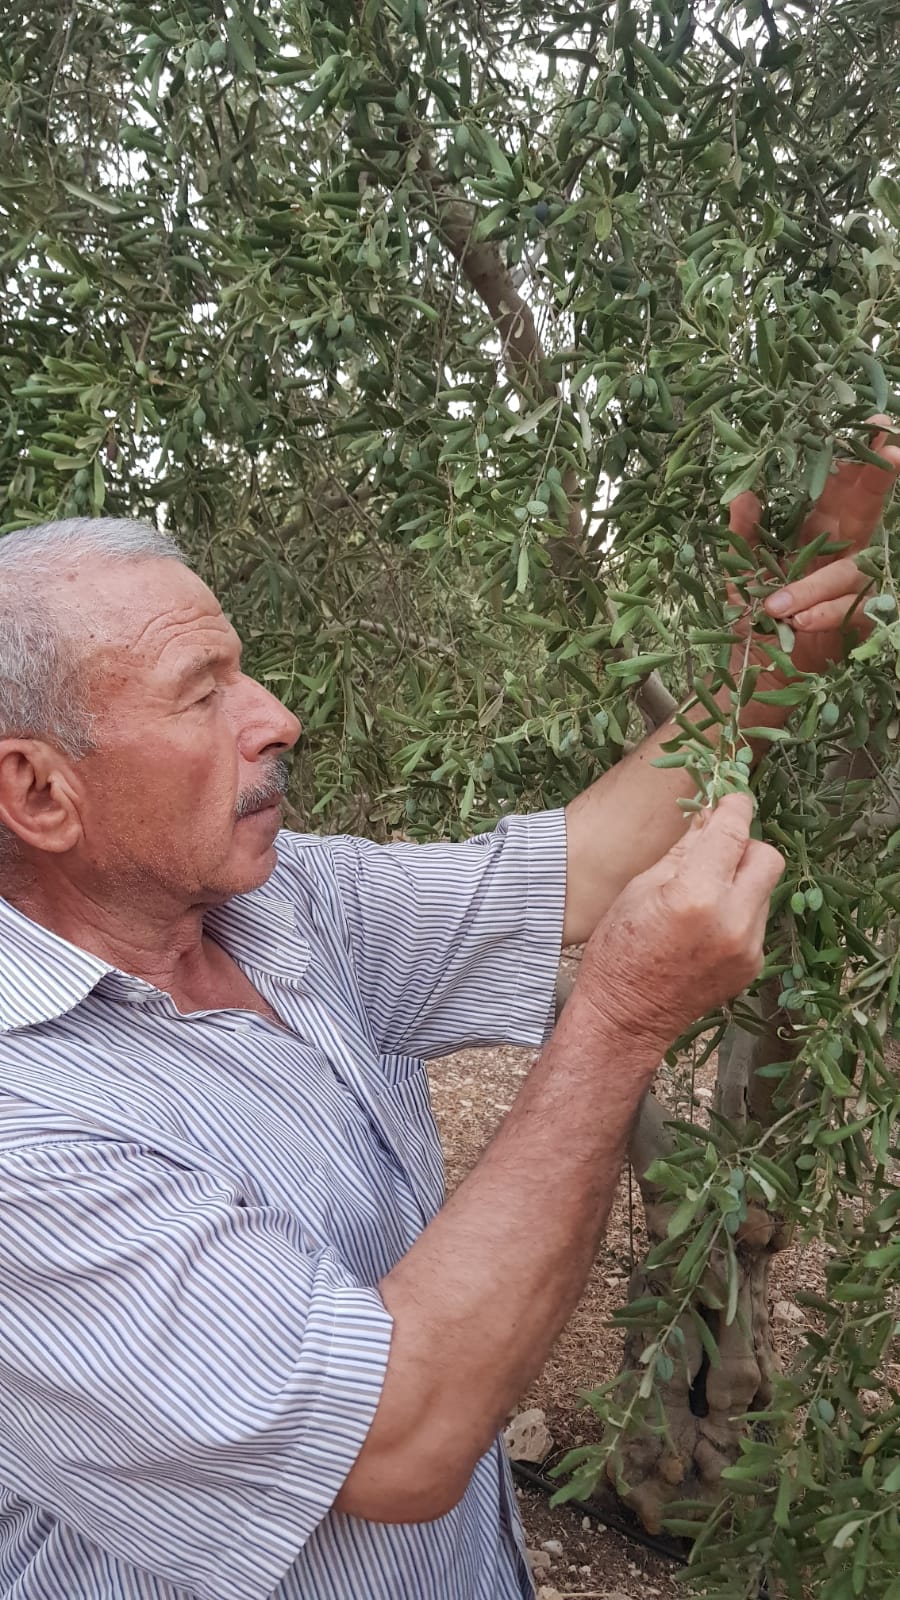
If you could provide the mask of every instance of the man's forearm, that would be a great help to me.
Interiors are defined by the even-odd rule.
[[[677,732],[679,727],[671,720],[646,738],[630,755],[607,772],[566,807],[567,841],[567,878],[564,944],[583,944],[626,884],[661,858],[683,834],[686,818],[676,802],[695,793],[693,782],[684,768],[658,768],[653,763]],[[784,725],[789,711],[752,700],[741,710],[740,721],[743,728]],[[690,721],[702,724],[709,720],[709,712],[699,703],[684,715]],[[730,691],[721,688],[714,697],[723,708],[730,707]],[[706,727],[704,736],[713,740],[719,730]]]
[[[532,1069],[510,1113],[476,1168],[380,1287],[395,1324],[389,1368],[380,1407],[365,1447],[338,1501],[338,1509],[384,1521],[398,1520],[435,1516],[458,1499],[476,1463],[543,1362],[582,1291],[613,1196],[633,1121],[665,1044],[605,1024],[591,1000],[576,992],[551,1040]],[[443,1484],[448,1505],[435,1507],[435,1483]]]

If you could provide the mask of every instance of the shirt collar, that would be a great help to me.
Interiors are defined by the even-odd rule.
[[[114,970],[109,963],[74,945],[49,929],[34,921],[0,897],[0,1032],[8,1032],[57,1018],[67,1013],[90,993],[105,974]]]
[[[205,918],[205,925],[227,952],[242,966],[283,978],[296,980],[305,970],[309,954],[308,942],[301,931],[299,907],[274,887],[271,879],[259,888],[210,909]]]
[[[114,979],[117,988],[149,989],[153,987],[79,947],[31,919],[0,896],[0,1035],[57,1019],[69,1013],[107,977]],[[204,920],[211,933],[241,965],[294,981],[304,972],[308,957],[308,945],[297,927],[297,914],[292,902],[266,885],[211,909]]]

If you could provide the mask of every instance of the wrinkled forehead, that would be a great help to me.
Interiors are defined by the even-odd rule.
[[[82,645],[84,664],[93,680],[110,675],[115,681],[166,677],[177,671],[181,658],[206,648],[220,651],[236,644],[236,636],[211,590],[190,570],[175,560],[156,559],[134,562],[87,562],[72,572],[60,573],[51,601],[67,633]]]

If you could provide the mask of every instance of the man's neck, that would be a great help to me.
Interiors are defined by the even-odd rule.
[[[14,881],[3,886],[4,897],[26,916],[80,948],[115,967],[171,993],[188,992],[205,976],[210,962],[209,941],[204,939],[203,905],[181,907],[170,904],[152,905],[148,896],[121,895],[116,905],[110,896],[91,894],[67,882],[53,884],[52,890],[33,881]]]

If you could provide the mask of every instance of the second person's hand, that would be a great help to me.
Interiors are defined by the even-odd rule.
[[[842,554],[818,556],[800,579],[774,590],[765,601],[764,610],[772,618],[789,623],[796,635],[791,657],[798,673],[823,672],[830,663],[841,659],[855,635],[865,634],[871,626],[861,607],[873,583],[857,565],[857,558],[871,543],[900,472],[900,450],[890,417],[881,414],[871,417],[867,425],[872,428],[871,449],[880,456],[883,466],[851,459],[839,460],[830,474],[823,491],[805,521],[798,540],[798,550],[827,532],[831,543],[844,546]],[[730,507],[730,528],[752,546],[758,542],[761,507],[758,497],[748,490],[735,498]],[[770,671],[767,689],[786,679],[786,673],[773,668],[762,644],[754,641],[751,656]],[[740,649],[735,656],[739,665],[743,653]]]

